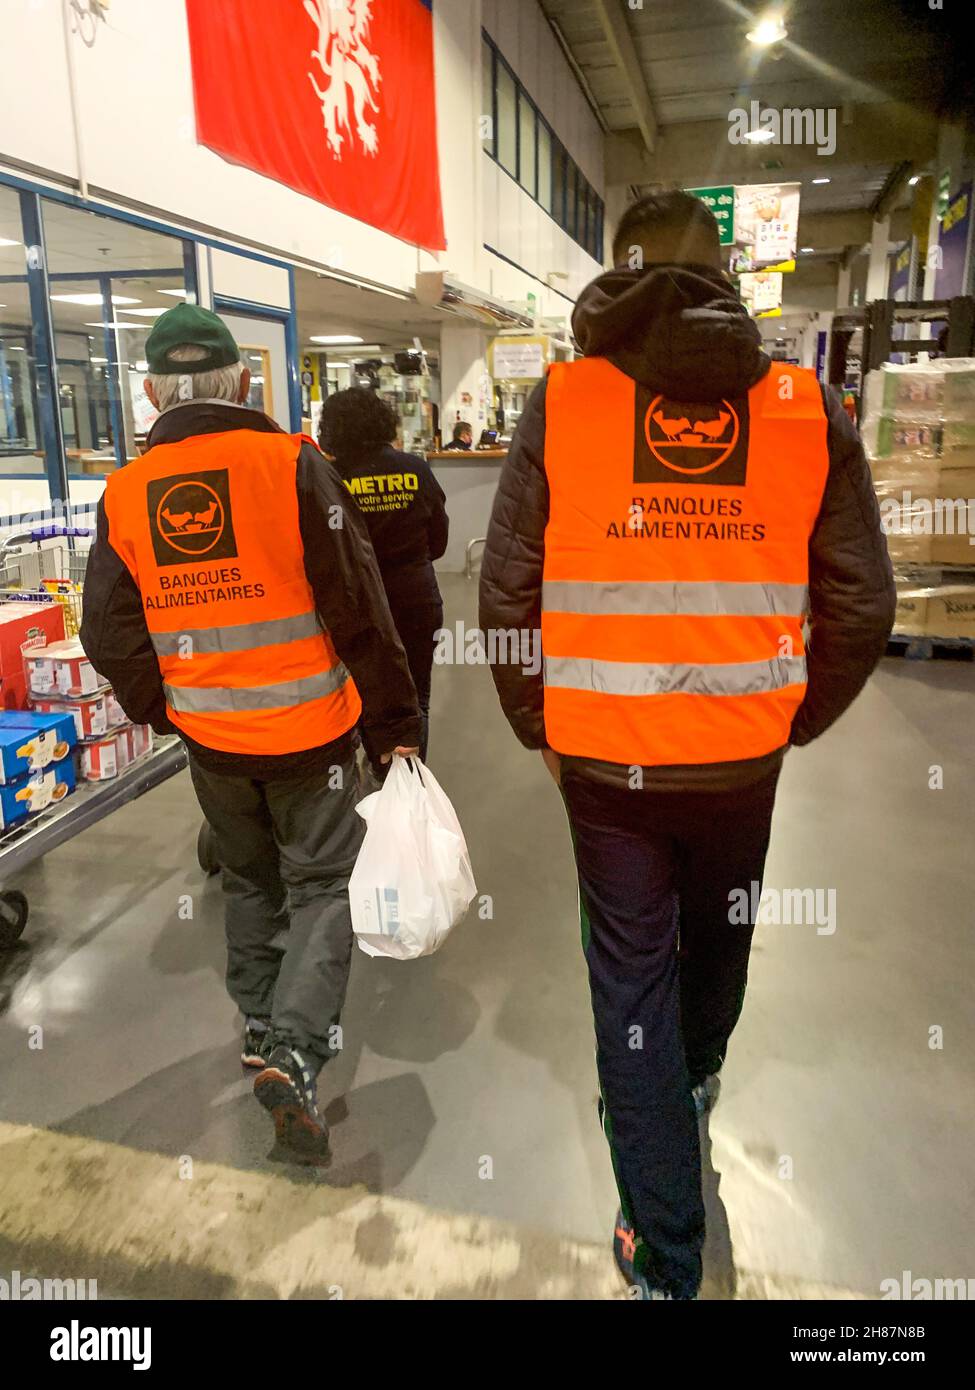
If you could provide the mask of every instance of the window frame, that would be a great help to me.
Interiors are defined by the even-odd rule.
[[[482,143],[481,148],[547,216],[553,220],[588,255],[601,264],[604,232],[604,201],[587,180],[582,170],[502,53],[488,31],[481,27],[482,44],[489,50],[491,79],[490,108],[492,124],[491,148]],[[501,66],[513,82],[515,95],[514,111],[515,139],[514,171],[510,170],[500,157],[498,77]],[[522,182],[522,107],[524,103],[534,116],[534,165],[531,189]],[[548,135],[550,168],[550,209],[540,200],[540,131],[543,125]]]

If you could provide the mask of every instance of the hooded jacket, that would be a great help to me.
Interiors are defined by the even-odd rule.
[[[790,744],[804,745],[826,730],[852,703],[884,652],[894,618],[895,588],[871,477],[857,433],[834,389],[823,387],[829,469],[820,510],[809,544],[810,641],[807,650],[807,691],[793,721]],[[723,275],[707,266],[663,265],[641,270],[615,269],[602,274],[582,292],[571,320],[575,337],[585,356],[602,356],[632,379],[673,399],[707,402],[743,395],[770,370],[757,327]],[[480,628],[540,632],[542,575],[549,497],[544,463],[546,386],[544,380],[533,392],[520,419],[500,480],[482,564],[480,591]],[[504,712],[520,741],[531,750],[546,748],[541,663],[535,660],[530,670],[511,664],[492,664],[492,673]],[[748,784],[777,770],[785,748],[745,761],[644,769],[644,786],[654,790],[725,789]],[[573,757],[575,769],[600,781],[625,781],[629,768]]]

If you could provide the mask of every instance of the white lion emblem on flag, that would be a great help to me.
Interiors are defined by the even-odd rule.
[[[307,74],[321,105],[328,146],[336,158],[340,160],[345,136],[339,127],[350,128],[348,101],[351,93],[357,135],[365,151],[373,156],[377,151],[378,139],[376,128],[367,119],[367,107],[375,112],[379,110],[374,95],[381,81],[377,57],[366,47],[372,16],[373,0],[304,0],[304,9],[318,29],[318,46],[310,52],[328,81],[324,91],[318,86],[314,70]]]

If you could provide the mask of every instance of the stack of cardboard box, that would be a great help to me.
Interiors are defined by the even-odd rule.
[[[975,359],[938,359],[926,364],[886,364],[867,378],[862,431],[897,581],[899,598],[894,632],[905,635],[950,638],[975,638]]]

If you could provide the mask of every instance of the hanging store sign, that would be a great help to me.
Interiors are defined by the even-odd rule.
[[[407,242],[432,250],[445,249],[437,147],[431,0],[276,0],[272,3],[240,5],[239,0],[186,0],[198,141],[220,155]]]
[[[763,272],[741,274],[739,282],[739,291],[742,301],[754,318],[780,316],[782,311],[783,293],[783,274],[779,272]]]
[[[972,183],[968,183],[958,190],[950,199],[940,223],[937,267],[935,280],[934,299],[945,299],[966,294],[970,278],[970,268],[972,229]]]
[[[900,302],[911,298],[910,290],[913,282],[916,250],[915,238],[911,237],[896,250],[891,258],[890,277],[888,296]]]
[[[794,271],[797,243],[801,184],[797,183],[748,185],[735,187],[734,226],[734,251],[732,257],[732,270],[737,273],[761,270]]]
[[[735,190],[733,186],[719,186],[704,188],[691,188],[684,190],[703,202],[713,214],[718,224],[720,245],[733,245],[734,234]]]

